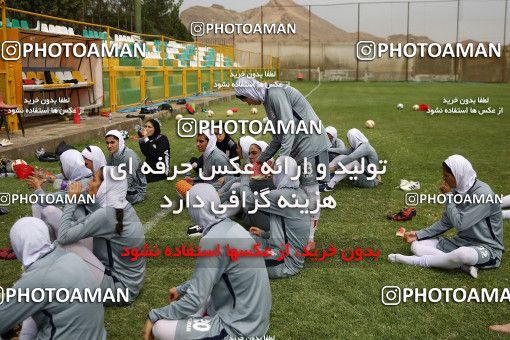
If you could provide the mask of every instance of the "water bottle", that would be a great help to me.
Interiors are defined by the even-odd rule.
[[[108,116],[109,122],[110,124],[112,121],[112,113],[110,112]]]

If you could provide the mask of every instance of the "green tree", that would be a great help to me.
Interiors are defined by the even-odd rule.
[[[159,34],[173,37],[180,40],[192,41],[193,39],[190,33],[181,21],[179,17],[179,10],[183,0],[146,0],[142,2],[142,25],[143,33],[152,34]]]

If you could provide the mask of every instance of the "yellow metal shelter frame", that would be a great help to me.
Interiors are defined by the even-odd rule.
[[[148,78],[156,76],[163,80],[157,95],[151,100],[156,101],[180,97],[184,97],[211,91],[223,91],[224,89],[215,89],[214,83],[230,82],[228,78],[232,74],[247,73],[257,73],[264,74],[268,72],[276,73],[275,79],[279,79],[279,59],[271,56],[264,56],[265,65],[260,65],[261,58],[259,53],[240,50],[226,45],[204,45],[197,42],[182,41],[162,35],[153,35],[127,31],[103,25],[50,16],[7,7],[5,0],[0,0],[2,23],[6,23],[9,15],[17,14],[96,29],[107,33],[106,43],[110,46],[112,34],[124,34],[140,36],[144,41],[159,40],[162,46],[171,41],[195,46],[195,61],[199,59],[199,47],[214,48],[215,53],[219,53],[235,62],[237,60],[249,60],[241,67],[178,67],[175,59],[167,59],[165,55],[165,48],[161,48],[161,61],[158,65],[142,62],[140,66],[121,66],[117,58],[103,58],[102,66],[104,91],[103,96],[104,110],[113,111],[127,107],[139,105],[147,96]],[[23,105],[22,67],[21,60],[9,61],[0,58],[0,91],[6,103],[11,104]],[[133,85],[139,85],[139,98],[131,98],[131,102],[119,101],[118,81],[125,73],[135,75]],[[9,40],[19,41],[19,30],[15,28],[8,28],[6,24],[2,24],[0,37],[2,42]]]

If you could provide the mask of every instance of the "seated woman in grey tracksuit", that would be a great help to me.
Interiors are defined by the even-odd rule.
[[[328,149],[329,161],[331,162],[338,155],[333,152],[329,152],[330,149],[345,149],[345,145],[343,141],[342,140],[338,138],[338,133],[336,128],[332,126],[327,126],[326,129],[327,136],[329,140],[331,143],[330,147]]]
[[[131,262],[131,257],[122,256],[126,248],[130,249],[137,248],[140,252],[145,242],[143,227],[132,205],[126,200],[127,184],[127,179],[118,180],[119,173],[115,167],[105,166],[94,173],[93,179],[89,182],[87,191],[91,195],[96,194],[96,202],[101,207],[92,213],[78,220],[74,218],[77,205],[66,205],[60,223],[58,234],[58,242],[63,245],[71,244],[88,237],[93,237],[93,253],[101,262],[104,266],[104,276],[101,284],[101,288],[123,289],[127,288],[129,292],[129,303],[133,302],[139,293],[143,285],[145,270],[145,260],[143,256]],[[77,186],[70,191],[70,196],[81,192],[81,187]]]
[[[229,159],[225,153],[216,147],[217,138],[214,134],[207,130],[202,134],[197,134],[196,143],[197,148],[203,155],[203,159],[202,176],[207,178],[213,176],[211,179],[204,179],[198,176],[189,180],[194,184],[203,182],[211,184],[218,189],[221,184],[216,183],[219,178],[225,176],[222,174],[213,175],[213,170],[224,169],[226,166],[229,170],[233,170],[232,166],[229,161]]]
[[[280,207],[278,204],[281,197],[285,198],[289,203],[295,203],[304,204],[309,197],[299,185],[299,179],[290,179],[298,173],[298,166],[295,160],[288,156],[280,156],[275,163],[275,170],[282,170],[277,174],[273,175],[273,181],[276,189],[270,191],[266,196],[270,207],[258,207],[259,211],[269,215],[270,223],[270,231],[265,231],[255,226],[249,231],[258,236],[255,240],[273,250],[274,256],[265,260],[268,273],[270,278],[285,278],[296,274],[304,267],[304,257],[296,256],[296,251],[302,252],[307,245],[310,231],[309,227],[311,218],[310,214],[301,214],[302,208],[294,207]],[[243,175],[241,179],[241,186],[240,191],[246,196],[246,209],[252,210],[255,206],[255,197],[249,185],[249,176]],[[290,252],[281,259],[281,255],[288,243]]]
[[[77,255],[51,243],[48,228],[42,220],[34,217],[23,217],[14,224],[10,232],[10,241],[17,258],[23,265],[24,272],[13,288],[31,294],[36,287],[47,292],[63,289],[71,294],[76,289],[85,297],[85,288],[93,292],[100,286],[85,262]],[[66,295],[52,295],[48,293],[43,295],[43,301],[36,301],[22,299],[19,303],[17,298],[0,304],[0,334],[8,333],[14,326],[23,323],[19,339],[106,339],[106,332],[104,326],[104,310],[101,301],[93,302],[83,302],[79,301],[63,303],[55,299]]]
[[[223,339],[229,337],[263,337],[268,330],[272,300],[268,276],[262,257],[239,257],[235,262],[227,253],[227,247],[239,250],[253,250],[255,242],[248,232],[241,226],[228,218],[220,216],[213,211],[212,207],[219,208],[220,200],[215,189],[209,184],[199,183],[189,190],[190,205],[188,209],[193,221],[203,227],[204,235],[200,242],[201,251],[221,249],[218,253],[212,255],[197,257],[195,269],[190,280],[177,287],[170,289],[171,303],[165,307],[150,310],[145,328],[144,339],[149,339],[153,336],[157,339]],[[203,317],[203,313],[197,313],[206,306],[209,300],[213,308],[207,308],[208,317]],[[203,207],[194,206],[203,201]]]
[[[425,229],[417,231],[409,231],[404,234],[404,240],[411,245],[411,250],[415,256],[406,256],[399,254],[389,254],[389,261],[419,266],[450,269],[460,268],[476,278],[478,274],[478,268],[499,268],[504,250],[503,237],[503,222],[500,204],[495,200],[495,194],[487,184],[477,179],[475,171],[469,161],[460,155],[452,155],[443,164],[443,183],[439,190],[451,198],[455,195],[460,195],[457,201],[463,198],[461,203],[456,204],[453,200],[445,204],[445,211],[441,219]],[[457,229],[457,235],[451,239],[440,235],[453,228]],[[487,200],[482,205],[481,199]]]
[[[105,139],[110,156],[107,159],[107,166],[117,166],[122,165],[126,167],[124,169],[127,173],[128,189],[126,198],[129,203],[135,204],[144,200],[146,192],[147,180],[145,175],[141,170],[143,163],[135,152],[126,146],[122,134],[117,130],[110,130],[105,134]]]
[[[363,133],[354,127],[347,132],[347,138],[351,147],[347,149],[343,148],[331,148],[327,150],[331,153],[334,153],[339,155],[331,162],[333,166],[330,170],[335,170],[339,169],[339,163],[343,164],[343,168],[350,171],[355,169],[357,167],[362,167],[362,162],[364,166],[364,173],[360,174],[355,174],[356,179],[352,181],[355,187],[370,188],[376,187],[379,183],[379,179],[378,176],[374,177],[368,170],[370,166],[378,169],[379,165],[379,159],[377,153]],[[332,191],[337,183],[349,175],[348,173],[344,173],[340,174],[335,174],[328,183],[320,186],[320,191],[324,192]]]
[[[92,177],[92,171],[87,168],[82,154],[78,151],[73,149],[68,149],[60,155],[61,174],[54,176],[49,176],[44,179],[40,177],[31,177],[27,180],[30,186],[35,189],[34,194],[38,195],[38,202],[32,205],[32,216],[43,220],[49,228],[50,232],[50,238],[53,242],[56,238],[59,220],[62,214],[62,208],[69,184],[75,182],[80,182],[84,188]],[[47,192],[42,189],[42,184],[47,181],[52,182],[57,191],[53,192]],[[94,204],[82,205],[85,213],[91,213],[95,208]]]

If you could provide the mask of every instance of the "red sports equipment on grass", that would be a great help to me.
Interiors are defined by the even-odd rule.
[[[390,212],[386,215],[387,219],[395,221],[405,221],[412,220],[416,215],[416,208],[412,207],[408,208],[405,208],[398,212],[399,213],[394,214]]]
[[[33,176],[34,172],[34,168],[31,166],[27,164],[15,164],[17,165],[13,165],[13,169],[19,179],[25,179],[31,176]]]
[[[9,260],[13,260],[17,258],[12,248],[1,248],[0,251],[0,259]]]
[[[426,104],[419,104],[419,111],[427,111],[429,110],[429,106]]]
[[[187,110],[190,114],[195,114],[196,111],[195,110],[190,103],[186,103],[185,106]]]

